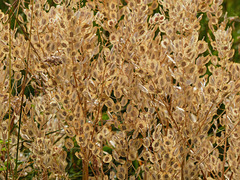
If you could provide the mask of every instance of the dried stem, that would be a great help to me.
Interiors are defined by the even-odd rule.
[[[30,43],[31,41],[29,40],[28,50],[28,54],[27,58],[25,75],[21,91],[22,93],[20,109],[19,121],[18,128],[17,146],[16,158],[15,163],[15,176],[13,177],[17,177],[18,158],[19,146],[20,137],[21,125],[22,115],[23,109],[24,93],[26,86],[27,79],[28,73],[28,65],[30,57],[30,51],[31,43]],[[32,26],[33,16],[33,0],[31,0],[31,19],[30,30],[29,39],[31,39]]]

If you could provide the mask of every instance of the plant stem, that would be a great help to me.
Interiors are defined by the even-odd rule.
[[[225,169],[224,166],[225,168],[226,158],[226,150],[227,146],[226,148],[227,144],[227,140],[226,136],[227,126],[226,126],[224,134],[225,135],[224,138],[225,138],[224,147],[223,162],[222,161],[223,167],[222,166],[223,170],[222,168],[222,174],[221,179],[224,180]]]
[[[28,64],[30,56],[31,39],[32,22],[33,20],[33,0],[31,0],[31,21],[30,28],[29,32],[30,30],[29,38],[28,53],[26,65],[26,73],[24,79],[24,80],[21,91],[22,95],[21,102],[20,114],[18,130],[17,145],[17,149],[15,165],[15,174],[14,179],[16,175],[17,178],[18,157],[19,147],[20,134],[21,126],[22,115],[23,107],[24,93],[26,85],[27,78],[28,72]]]
[[[9,115],[8,130],[8,138],[7,153],[7,167],[6,176],[6,180],[8,179],[9,164],[10,158],[10,143],[11,127],[11,94],[12,90],[11,85],[11,75],[12,77],[11,70],[12,72],[11,65],[11,29],[9,25],[9,97],[8,101],[9,109]]]

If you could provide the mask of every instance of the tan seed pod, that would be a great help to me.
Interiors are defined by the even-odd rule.
[[[16,81],[17,81],[21,79],[22,77],[21,73],[22,72],[18,71],[16,73],[15,71],[14,78]]]
[[[137,156],[137,151],[133,151],[135,150],[128,152],[128,160],[132,161],[136,160]]]
[[[116,10],[117,6],[117,5],[114,1],[110,1],[112,2],[109,2],[109,9],[112,11]]]
[[[197,71],[199,76],[201,76],[205,74],[207,70],[206,66],[203,66],[199,68],[198,69]]]
[[[119,156],[117,152],[114,150],[113,150],[112,154],[113,158],[117,161],[119,160]]]
[[[114,106],[114,102],[110,97],[109,99],[105,101],[105,105],[109,108],[113,108]]]
[[[92,131],[92,125],[90,123],[86,123],[83,125],[83,129],[84,133],[88,133]]]
[[[102,141],[104,140],[104,135],[102,133],[98,133],[97,136],[97,140],[101,142]]]
[[[99,147],[95,146],[95,147],[92,151],[92,152],[95,156],[99,156],[101,151]]]
[[[229,59],[230,59],[234,56],[235,50],[236,49],[232,49],[226,53],[226,58]]]
[[[216,66],[218,63],[218,57],[216,56],[212,56],[211,59],[211,63]]]
[[[206,42],[202,40],[200,40],[199,42],[198,40],[197,49],[199,53],[200,54],[206,51],[207,50],[207,46],[208,46]]]
[[[117,173],[117,178],[121,180],[124,180],[125,178],[125,174],[121,173]]]
[[[173,141],[170,139],[165,139],[164,142],[165,145],[168,146],[172,146],[173,145]]]
[[[95,144],[91,141],[89,141],[88,143],[88,147],[92,152],[95,148]]]
[[[117,19],[117,12],[115,11],[111,11],[109,14],[110,18],[113,19]]]
[[[240,81],[236,83],[234,87],[235,89],[235,91],[239,92],[240,90]]]
[[[121,106],[120,102],[119,102],[115,104],[114,108],[113,108],[115,112],[117,112],[121,111]]]
[[[79,121],[78,120],[74,120],[76,121],[73,121],[73,125],[75,129],[80,129],[81,125]]]
[[[152,144],[153,149],[154,151],[158,151],[160,148],[160,144],[159,140],[155,140]]]
[[[76,138],[77,143],[80,144],[84,142],[85,140],[85,138],[83,134],[79,135],[77,135]]]
[[[74,137],[75,135],[75,131],[73,127],[65,127],[64,129],[68,137],[69,136],[70,137]]]
[[[124,95],[121,100],[121,104],[122,108],[124,105],[125,107],[128,102],[128,100]]]
[[[229,91],[231,87],[229,84],[226,84],[222,86],[221,90],[225,92]]]
[[[143,146],[147,148],[150,146],[150,138],[146,137],[148,138],[144,138],[143,141]]]
[[[74,147],[74,143],[72,139],[68,138],[65,140],[65,147],[68,149],[72,149]]]
[[[110,163],[112,160],[112,156],[109,154],[105,155],[103,158],[103,162],[106,163]]]
[[[153,10],[155,10],[158,6],[158,2],[154,0],[149,8]]]
[[[119,97],[120,99],[122,95],[122,91],[120,89],[116,89],[115,91],[114,89],[114,93],[115,97],[119,99]]]
[[[143,158],[146,162],[149,158],[150,160],[151,154],[149,151],[145,151],[143,154]]]

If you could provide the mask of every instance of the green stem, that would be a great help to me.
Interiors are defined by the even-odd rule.
[[[30,56],[31,39],[32,19],[33,21],[33,0],[31,0],[31,19],[30,30],[29,39],[28,52],[26,66],[26,73],[25,75],[23,84],[21,92],[22,93],[21,104],[20,114],[18,130],[17,147],[16,159],[15,164],[16,164],[15,167],[15,177],[17,177],[18,158],[19,146],[20,135],[21,125],[22,115],[23,107],[24,93],[26,85],[27,78],[28,72],[28,63]]]

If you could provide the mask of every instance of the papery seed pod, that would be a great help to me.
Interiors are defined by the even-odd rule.
[[[79,159],[81,159],[85,156],[80,152],[75,152],[75,156]]]
[[[109,154],[105,155],[103,158],[103,162],[106,163],[110,163],[112,160],[112,156]]]
[[[83,125],[83,129],[84,133],[88,133],[92,131],[92,125],[90,123],[86,123]]]
[[[222,86],[221,90],[226,92],[230,90],[231,86],[228,84],[226,84]]]
[[[143,141],[143,146],[147,148],[149,148],[150,144],[150,138],[146,137],[148,138],[144,138]]]
[[[113,110],[114,112],[118,112],[121,111],[121,104],[119,102],[115,104]]]
[[[143,154],[143,158],[146,162],[149,158],[150,160],[151,154],[149,151],[145,151]]]
[[[95,146],[95,147],[92,151],[92,152],[95,156],[99,156],[101,151],[99,147]]]
[[[121,180],[124,180],[125,178],[125,174],[121,173],[117,173],[117,178]]]
[[[134,108],[132,104],[129,104],[127,107],[126,111],[127,113],[131,113],[133,109]]]
[[[73,125],[75,129],[80,129],[81,125],[79,121],[78,120],[74,120],[76,121],[73,121]]]
[[[190,64],[186,69],[187,72],[191,75],[193,75],[196,69],[196,67],[197,66],[193,65]]]
[[[133,150],[129,152],[128,153],[128,160],[132,161],[136,160],[137,156],[137,151]]]
[[[110,97],[109,99],[105,101],[105,105],[109,108],[113,108],[114,106],[114,102]]]
[[[100,142],[104,140],[104,137],[102,133],[98,133],[97,136],[97,140],[100,141]]]
[[[27,132],[28,136],[31,138],[35,136],[35,133],[30,129],[28,129]]]
[[[117,152],[114,150],[113,150],[112,154],[113,158],[117,161],[119,160],[119,156]]]
[[[125,150],[121,150],[117,153],[119,153],[119,155],[123,157],[127,157],[127,152]],[[120,160],[120,159],[119,158],[119,160]]]
[[[116,10],[117,6],[117,4],[116,3],[112,1],[113,2],[109,2],[109,9],[112,11]]]
[[[61,151],[60,155],[60,159],[64,161],[66,160],[67,156],[67,152],[65,151]]]
[[[85,138],[83,134],[79,135],[78,134],[75,138],[78,144],[80,144],[84,142],[85,140]]]
[[[207,43],[204,41],[198,41],[197,48],[197,49],[199,53],[199,54],[205,52],[207,49]]]
[[[240,104],[240,95],[236,95],[234,101],[234,105],[238,106],[239,108]]]
[[[109,27],[113,27],[115,23],[114,20],[111,19],[110,21],[109,19],[107,23]]]
[[[109,14],[109,17],[112,19],[116,20],[117,18],[117,13],[115,11],[111,11]]]
[[[74,137],[75,135],[75,131],[73,127],[65,127],[64,129],[68,137],[69,136],[70,137]]]
[[[169,43],[169,39],[166,38],[161,41],[161,46],[166,49]]]
[[[128,100],[124,95],[121,100],[121,106],[126,106],[127,102],[128,104]]]
[[[133,10],[134,9],[136,5],[134,1],[132,1],[132,0],[128,2],[128,5],[129,9]]]
[[[32,144],[27,142],[24,142],[23,145],[27,148],[29,149],[32,148]]]
[[[165,139],[164,142],[165,145],[168,146],[172,146],[173,144],[172,140],[170,139]]]
[[[158,2],[157,1],[153,1],[150,7],[148,8],[152,8],[150,9],[155,10],[158,6]]]
[[[115,91],[114,89],[114,94],[116,98],[121,98],[122,94],[122,91],[120,89],[116,89]]]
[[[234,85],[235,91],[239,92],[240,90],[240,81],[238,82],[236,82],[235,87]]]
[[[15,80],[17,81],[21,79],[22,77],[22,76],[21,72],[17,71],[19,72],[15,72],[14,77]]]
[[[159,140],[155,140],[154,142],[153,140],[152,146],[154,151],[158,151],[160,148],[160,144]]]
[[[205,74],[207,70],[206,66],[205,66],[198,68],[198,70],[197,71],[199,76],[201,76]]]
[[[102,130],[102,134],[106,137],[110,132],[110,131],[105,125]]]
[[[164,87],[166,85],[166,81],[165,77],[160,77],[158,80],[158,85],[159,83],[160,87]]]
[[[74,143],[72,139],[69,138],[65,140],[65,147],[68,149],[72,149],[74,147]]]
[[[95,146],[93,142],[91,141],[89,141],[88,143],[88,147],[92,152],[95,148]]]
[[[232,49],[226,53],[226,58],[229,59],[230,59],[234,56],[235,50],[236,49]]]

